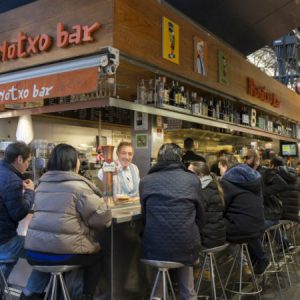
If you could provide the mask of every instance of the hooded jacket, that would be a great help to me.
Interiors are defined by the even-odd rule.
[[[299,180],[295,169],[284,166],[280,166],[278,169],[278,173],[286,183],[286,188],[281,191],[277,194],[282,202],[283,206],[283,210],[282,219],[292,220],[293,221],[300,222],[300,189]]]
[[[282,191],[286,190],[287,186],[288,186],[285,180],[279,175],[279,171],[276,169],[266,169],[262,176],[263,178],[263,186],[264,204],[264,208],[265,218],[268,220],[279,220],[282,216],[283,211],[282,202],[278,195]]]
[[[158,162],[141,181],[139,186],[142,209],[142,214],[144,225],[143,242],[144,255],[146,259],[176,261],[186,264],[193,264],[198,257],[201,246],[200,232],[204,221],[204,215],[201,185],[199,180],[196,175],[186,169],[182,163],[174,161]]]
[[[111,212],[104,201],[100,192],[93,184],[83,177],[73,172],[65,171],[49,171],[40,178],[38,187],[36,191],[35,198],[34,214],[31,222],[29,226],[25,241],[25,248],[29,250],[58,254],[86,254],[98,252],[100,248],[99,244],[95,239],[95,233],[104,229],[110,225],[111,221]]]
[[[34,198],[34,191],[27,189],[23,191],[23,175],[7,162],[3,160],[0,163],[0,244],[8,242],[12,238],[17,235],[17,229],[19,221],[23,219],[29,212],[32,206]]]
[[[227,240],[231,242],[241,242],[253,239],[260,238],[264,229],[264,217],[262,191],[261,178],[259,173],[245,164],[239,164],[228,170],[224,175],[221,182],[224,191],[225,201],[225,221]]]
[[[203,246],[207,248],[211,248],[222,245],[226,242],[226,233],[225,224],[223,216],[224,208],[217,186],[210,175],[201,178],[202,189],[204,197],[204,204],[205,210],[206,220],[202,230],[202,242]]]

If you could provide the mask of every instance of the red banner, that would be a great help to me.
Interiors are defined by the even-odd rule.
[[[97,84],[97,67],[93,67],[85,69],[67,72],[41,77],[25,80],[4,84],[0,85],[0,104],[8,104],[37,101],[46,98],[50,98],[91,92],[96,90]]]

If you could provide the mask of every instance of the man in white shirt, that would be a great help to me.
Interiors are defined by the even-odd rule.
[[[139,190],[138,190],[140,178],[138,169],[136,165],[132,163],[134,152],[132,143],[127,142],[122,142],[118,145],[116,153],[118,158],[115,162],[116,166],[116,170],[113,177],[113,186],[114,196],[119,195],[126,195],[130,197],[139,197]],[[100,169],[98,176],[100,180],[103,180],[103,171],[104,170]]]

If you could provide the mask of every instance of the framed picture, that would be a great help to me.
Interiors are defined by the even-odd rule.
[[[207,43],[205,42],[200,38],[196,36],[194,38],[194,72],[196,72],[198,74],[205,76],[207,76]]]
[[[165,17],[163,17],[163,24],[162,29],[163,33],[162,36],[163,58],[177,64],[179,64],[179,27],[177,24]]]
[[[146,113],[144,113],[136,111],[134,113],[134,130],[148,130],[148,114]]]
[[[136,149],[144,149],[148,148],[148,135],[146,134],[136,134]]]
[[[230,62],[228,56],[223,53],[223,52],[219,50],[218,53],[219,74],[219,82],[226,85],[229,85],[230,81]]]

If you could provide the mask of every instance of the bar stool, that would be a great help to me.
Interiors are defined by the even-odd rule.
[[[233,263],[230,269],[230,271],[226,280],[225,286],[225,290],[235,294],[239,294],[239,300],[242,295],[257,295],[259,300],[260,298],[261,300],[260,294],[262,290],[262,288],[258,286],[257,280],[256,280],[252,264],[249,253],[248,248],[246,243],[242,243],[238,244],[239,245],[239,249],[235,254]],[[239,289],[238,290],[234,288],[230,289],[228,287],[229,281],[230,283],[231,276],[233,272],[234,266],[239,264],[240,267],[239,272],[239,282],[236,282],[234,284],[238,283],[239,287]],[[247,263],[251,272],[251,277],[252,281],[250,282],[243,282],[243,259],[244,253],[247,261]],[[253,289],[253,290],[248,292],[246,291],[242,291],[244,285],[242,284],[247,285],[251,284]]]
[[[176,300],[176,298],[172,284],[169,274],[168,270],[171,269],[175,269],[180,268],[185,266],[182,263],[165,261],[150,260],[146,259],[141,259],[141,262],[152,267],[154,267],[158,269],[154,284],[151,293],[150,300],[152,300],[156,290],[158,281],[161,273],[162,277],[163,283],[163,300],[168,300],[168,283],[171,290],[172,296],[174,300]]]
[[[278,241],[276,241],[276,236],[277,230],[279,230],[281,225],[280,224],[276,224],[266,229],[266,230],[263,237],[263,245],[265,245],[265,248],[268,252],[271,259],[270,262],[270,266],[266,272],[267,273],[271,273],[276,275],[280,296],[282,299],[282,295],[281,286],[278,274],[278,273],[283,271],[279,263],[279,262],[278,258],[277,260],[275,254],[277,253],[276,249],[278,249]],[[280,230],[279,232],[280,240],[281,240]],[[275,249],[273,248],[276,247]]]
[[[7,291],[8,299],[12,300],[13,299],[9,288],[8,284],[1,267],[0,267],[1,285],[1,290],[3,290],[3,295],[5,298],[3,298],[3,300],[6,299],[5,292],[5,290]],[[11,264],[16,262],[16,260],[14,259],[0,259],[0,265],[3,264]]]
[[[203,261],[201,273],[196,283],[196,292],[199,298],[203,296],[198,295],[200,287],[203,277],[206,261],[209,260],[209,269],[211,280],[211,285],[212,299],[217,300],[216,285],[214,271],[216,271],[219,282],[222,290],[222,294],[223,294],[225,300],[227,300],[226,292],[225,291],[221,278],[217,265],[216,259],[215,258],[215,254],[220,252],[227,248],[229,244],[225,244],[220,246],[203,250],[201,251],[204,255],[205,253],[204,261]]]
[[[48,299],[48,297],[50,289],[51,289],[51,295],[50,300],[56,300],[57,298],[58,279],[58,277],[60,282],[62,290],[64,300],[71,300],[70,296],[68,291],[63,277],[63,273],[71,271],[80,267],[79,265],[62,265],[54,266],[37,265],[33,266],[34,271],[35,270],[46,273],[51,273],[51,276],[46,294],[44,298],[46,300]]]

